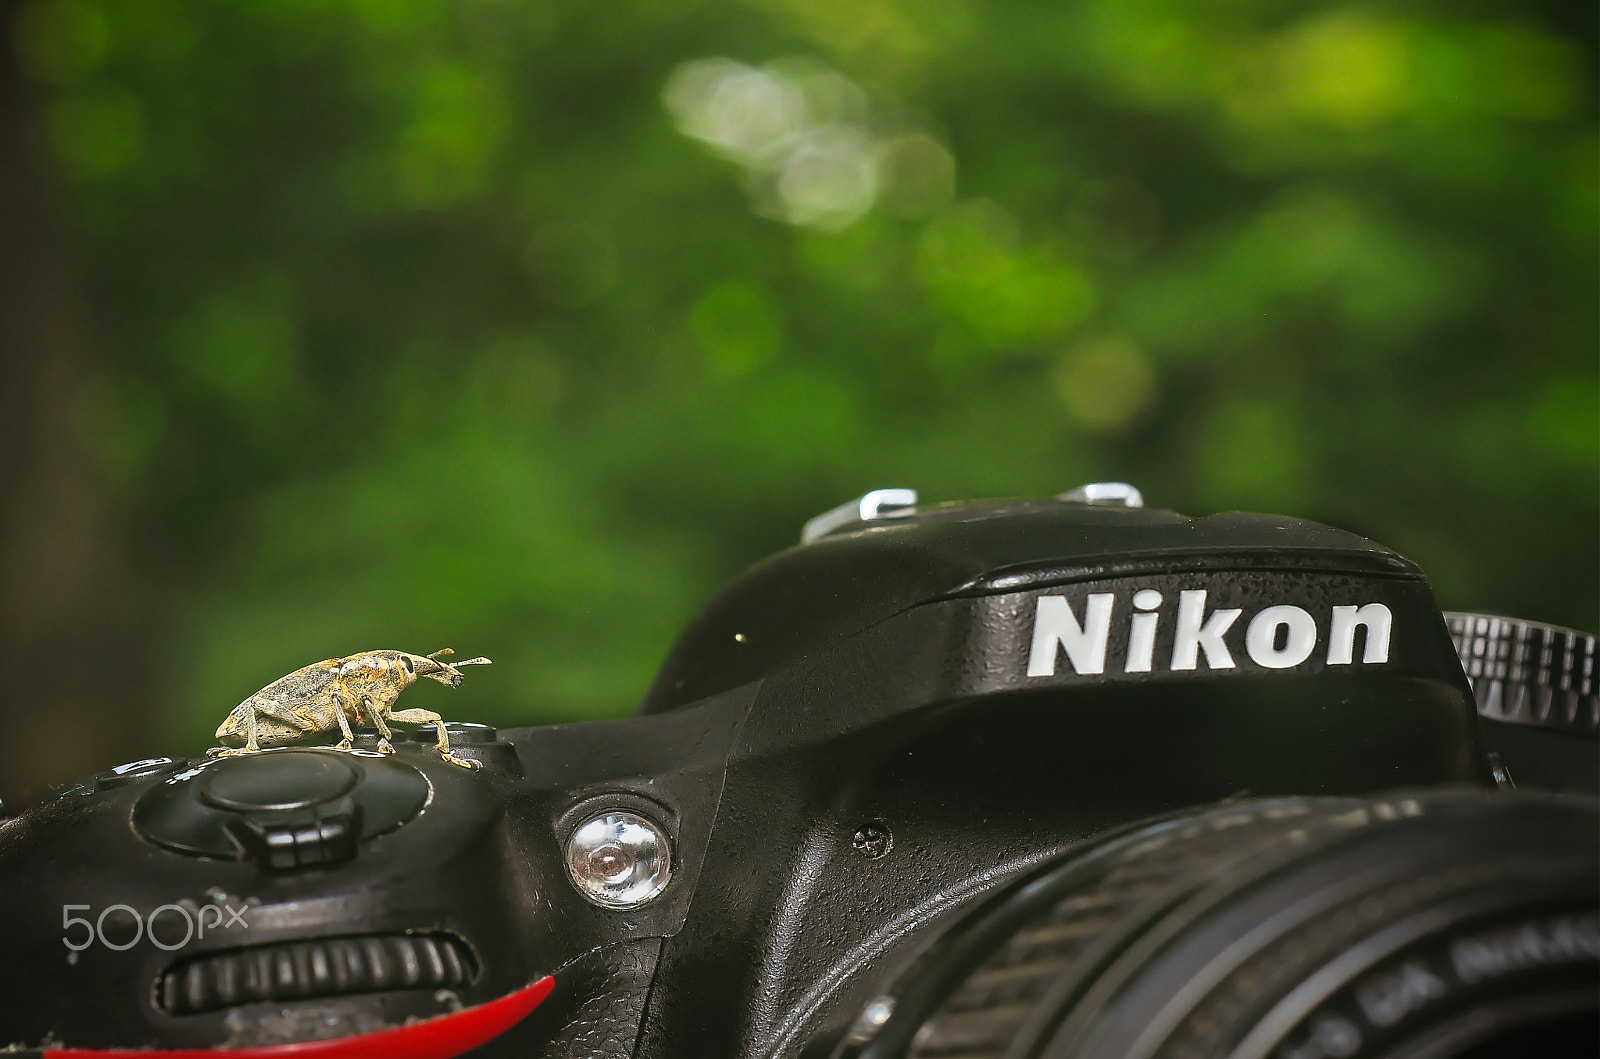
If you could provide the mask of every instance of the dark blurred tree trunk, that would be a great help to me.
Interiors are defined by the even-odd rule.
[[[6,470],[0,496],[0,650],[5,651],[0,690],[0,796],[12,807],[37,799],[51,783],[134,757],[158,741],[159,733],[147,733],[150,670],[144,660],[147,619],[136,613],[141,595],[113,531],[106,489],[83,442],[87,392],[94,379],[87,311],[70,266],[39,124],[42,93],[23,76],[12,43],[19,2],[0,0],[0,234],[0,447]]]

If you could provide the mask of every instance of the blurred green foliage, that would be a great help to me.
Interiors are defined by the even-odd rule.
[[[1129,479],[1154,502],[1198,514],[1238,507],[1308,516],[1370,534],[1423,563],[1445,603],[1595,628],[1597,494],[1595,13],[1592,5],[1124,1],[984,3],[973,0],[625,0],[604,4],[518,0],[39,0],[24,8],[13,35],[30,75],[51,87],[45,120],[95,313],[100,375],[78,418],[114,487],[125,527],[166,587],[159,623],[172,737],[195,747],[246,693],[311,660],[373,647],[487,653],[497,666],[471,675],[460,712],[507,724],[629,711],[681,623],[728,576],[793,539],[802,519],[868,487],[912,485],[928,500],[1058,492],[1088,479]]]

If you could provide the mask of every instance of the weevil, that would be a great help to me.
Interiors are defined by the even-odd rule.
[[[397,697],[420,676],[457,688],[463,679],[458,666],[490,664],[491,659],[480,657],[452,664],[441,659],[454,653],[449,647],[425,656],[390,650],[378,650],[317,662],[280,678],[242,701],[218,728],[215,736],[227,746],[212,751],[219,756],[246,754],[294,742],[311,733],[342,731],[343,738],[337,749],[352,749],[353,727],[374,728],[380,733],[379,752],[394,753],[388,721],[416,724],[433,723],[438,730],[437,748],[444,760],[466,768],[479,768],[481,763],[452,756],[444,721],[439,714],[425,709],[393,710]]]

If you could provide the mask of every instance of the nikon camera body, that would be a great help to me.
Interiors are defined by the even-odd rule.
[[[0,1047],[47,1055],[444,1056],[842,1059],[1024,1057],[1468,1057],[1595,1054],[1600,1013],[1600,865],[1593,637],[1508,619],[1441,613],[1419,569],[1369,540],[1300,519],[1235,512],[1199,518],[1144,507],[1131,487],[1100,484],[1055,499],[919,507],[909,490],[880,490],[808,522],[802,544],[753,568],[712,601],[680,638],[635,718],[506,730],[451,723],[450,744],[475,771],[441,760],[425,727],[387,756],[365,735],[348,752],[306,744],[239,756],[139,761],[74,783],[0,827]]]

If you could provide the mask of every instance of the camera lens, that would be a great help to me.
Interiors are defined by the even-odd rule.
[[[624,810],[611,810],[589,818],[576,829],[566,845],[566,861],[570,877],[580,893],[592,902],[610,909],[628,909],[644,904],[659,894],[667,884],[671,871],[670,847],[666,836],[656,824],[643,816]]]
[[[1284,798],[1226,803],[1127,830],[1036,874],[978,909],[932,945],[884,997],[894,1013],[862,1048],[843,1053],[863,1059],[993,1056],[1071,1059],[1333,1059],[1423,1057],[1593,1056],[1600,1034],[1600,821],[1590,800],[1457,789],[1368,799]]]

